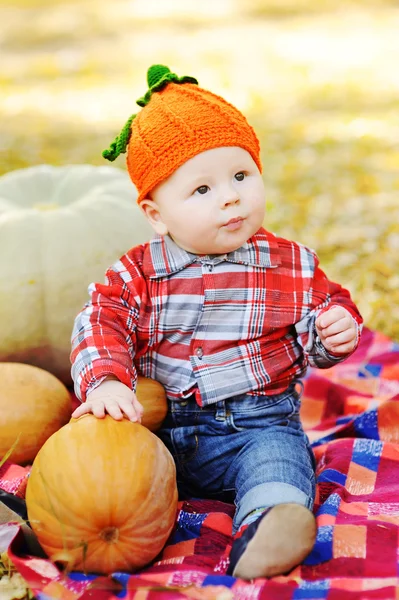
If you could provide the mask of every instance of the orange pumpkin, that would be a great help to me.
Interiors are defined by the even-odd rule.
[[[160,383],[154,380],[140,376],[138,378],[136,392],[137,398],[144,408],[142,421],[142,425],[153,431],[157,431],[160,427],[167,414],[167,403],[165,389]]]
[[[116,421],[108,416],[99,420],[92,415],[85,415],[65,426],[47,440],[35,459],[28,482],[26,497],[28,517],[42,547],[54,561],[62,554],[74,569],[106,574],[116,571],[135,571],[152,561],[162,549],[174,525],[177,503],[176,473],[173,458],[162,442],[144,426],[126,420]]]
[[[46,440],[55,432],[68,422],[71,414],[71,402],[70,395],[67,389],[55,376],[44,370],[27,364],[0,362],[0,461],[17,441],[12,453],[9,458],[12,463],[23,464],[31,463]]]

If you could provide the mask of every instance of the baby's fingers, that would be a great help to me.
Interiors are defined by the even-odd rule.
[[[139,422],[141,422],[142,414],[143,416],[144,409],[141,403],[138,401],[136,396],[134,396],[133,401],[133,405]]]
[[[118,420],[122,420],[123,418],[123,413],[121,409],[121,403],[120,401],[110,400],[106,400],[103,406],[106,411],[113,419]],[[93,414],[95,414],[94,412],[93,410]]]
[[[344,317],[321,330],[325,338],[338,335],[342,333],[348,332],[352,332],[356,331],[356,327],[350,317]]]
[[[333,305],[330,309],[318,316],[316,320],[316,324],[319,329],[323,329],[327,328],[333,324],[343,319],[346,319],[350,317],[350,315],[346,309],[340,306]]]
[[[337,334],[325,337],[326,342],[335,349],[342,346],[346,344],[350,345],[355,341],[356,337],[351,329],[347,329]]]
[[[72,418],[78,418],[83,415],[88,413],[92,413],[96,418],[105,418],[105,409],[104,402],[98,400],[94,402],[87,401],[79,406],[72,414]]]
[[[122,411],[130,421],[135,422],[141,422],[141,414],[137,412],[137,411],[134,405],[134,400],[122,399],[118,399],[118,408]]]
[[[96,418],[104,418],[106,413],[105,406],[105,402],[96,400],[98,401],[92,403],[91,406],[91,411]],[[88,402],[89,407],[90,406],[90,402]]]
[[[85,414],[91,413],[92,412],[92,408],[90,403],[84,402],[86,403],[83,403],[75,409],[70,418],[77,419]]]

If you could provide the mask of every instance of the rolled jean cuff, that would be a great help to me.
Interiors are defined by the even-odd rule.
[[[296,487],[290,484],[278,482],[272,483],[263,483],[254,487],[247,492],[239,502],[233,523],[233,535],[237,532],[242,522],[248,514],[258,508],[274,506],[279,504],[288,503],[294,503],[302,505],[312,511],[314,498],[307,495],[302,491]]]

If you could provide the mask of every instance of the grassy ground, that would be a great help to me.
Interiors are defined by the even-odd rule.
[[[267,227],[315,248],[329,276],[348,287],[361,308],[367,324],[399,340],[399,123],[398,108],[399,10],[395,1],[238,0],[196,1],[117,0],[110,2],[92,0],[2,0],[0,7],[1,28],[0,117],[2,156],[0,173],[44,162],[58,165],[76,163],[102,164],[101,152],[117,134],[129,115],[139,109],[133,102],[146,91],[145,70],[153,62],[167,63],[179,74],[194,74],[203,86],[221,94],[241,108],[257,130],[261,141],[268,206]],[[122,157],[114,164],[124,168]]]

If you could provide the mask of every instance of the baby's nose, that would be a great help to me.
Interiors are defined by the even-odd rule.
[[[234,189],[231,190],[221,195],[221,204],[224,208],[238,203],[239,201],[239,197],[237,193]]]

